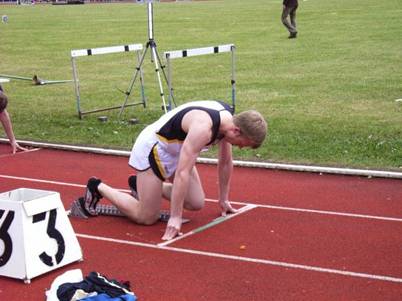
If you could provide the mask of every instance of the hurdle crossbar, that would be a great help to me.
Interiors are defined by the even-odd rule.
[[[227,52],[231,52],[232,59],[231,66],[231,78],[232,106],[235,110],[236,98],[236,86],[235,63],[235,44],[224,44],[226,45],[211,46],[207,47],[195,48],[180,50],[175,50],[164,52],[164,58],[166,59],[168,71],[168,77],[169,99],[169,107],[171,108],[173,95],[171,61],[172,59],[183,58],[203,55],[223,53]]]
[[[100,55],[107,54],[126,52],[130,52],[132,51],[137,52],[137,59],[139,59],[139,52],[143,50],[143,44],[127,44],[129,45],[124,45],[104,47],[87,49],[81,49],[71,50],[71,57],[76,97],[78,115],[81,120],[83,115],[98,112],[116,109],[120,109],[122,106],[115,106],[104,108],[100,108],[92,110],[84,111],[81,110],[81,100],[78,73],[76,58],[86,56]],[[125,106],[143,105],[145,108],[146,104],[143,82],[142,69],[140,73],[141,87],[141,92],[142,98],[141,102],[126,104]]]
[[[228,45],[213,46],[209,47],[197,48],[181,50],[177,50],[164,52],[164,57],[167,59],[171,59],[189,57],[203,55],[210,54],[227,52],[231,52],[235,45],[231,44],[226,44]]]
[[[89,49],[85,49],[71,50],[71,57],[89,56],[92,55],[106,54],[123,52],[134,51],[141,51],[143,48],[142,44],[129,44],[131,45],[126,45],[114,46],[97,48]]]

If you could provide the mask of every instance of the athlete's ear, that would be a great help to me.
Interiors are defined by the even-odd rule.
[[[242,133],[239,127],[235,126],[234,125],[233,132],[235,135],[236,136],[241,136]]]

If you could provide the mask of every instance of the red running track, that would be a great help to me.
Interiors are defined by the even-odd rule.
[[[70,269],[80,268],[85,275],[94,270],[116,279],[129,280],[139,300],[314,300],[402,300],[402,180],[319,174],[260,169],[236,168],[232,180],[231,197],[237,207],[250,209],[199,232],[219,215],[219,208],[213,200],[217,198],[217,177],[215,165],[198,165],[208,200],[204,209],[199,212],[184,212],[192,221],[182,227],[184,233],[196,232],[159,247],[165,226],[162,222],[152,226],[140,226],[118,217],[98,217],[87,220],[70,219],[84,253],[84,261],[65,266],[33,279],[29,285],[15,279],[0,276],[0,300],[45,300],[45,292],[57,276]],[[127,158],[123,157],[43,149],[10,155],[8,146],[0,144],[0,193],[21,187],[59,191],[66,210],[76,197],[82,195],[87,178],[95,174],[116,188],[127,189],[127,177],[132,171],[127,164]]]

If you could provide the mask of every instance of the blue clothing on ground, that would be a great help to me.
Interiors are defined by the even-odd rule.
[[[100,294],[98,295],[81,299],[79,300],[82,301],[136,301],[137,299],[135,295],[128,294],[122,295],[118,297],[112,297],[106,294]]]

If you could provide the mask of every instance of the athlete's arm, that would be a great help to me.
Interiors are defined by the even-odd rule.
[[[235,213],[237,210],[232,207],[229,201],[230,181],[233,169],[232,152],[232,145],[224,140],[219,143],[219,156],[218,165],[219,187],[219,204],[222,210],[221,215],[225,217],[227,213]]]
[[[14,154],[19,150],[24,150],[22,151],[28,150],[25,148],[20,146],[17,142],[14,134],[10,117],[6,109],[4,109],[0,114],[0,121],[2,124],[7,136],[9,139],[10,144],[12,148],[12,153]]]
[[[164,240],[168,240],[172,239],[179,234],[182,221],[182,213],[185,197],[187,193],[191,172],[196,163],[196,160],[200,152],[210,141],[212,134],[212,121],[210,117],[206,112],[200,111],[191,111],[183,118],[182,125],[183,130],[188,132],[183,144],[174,178],[171,199],[170,210],[171,216],[168,222],[164,236],[161,238]]]

